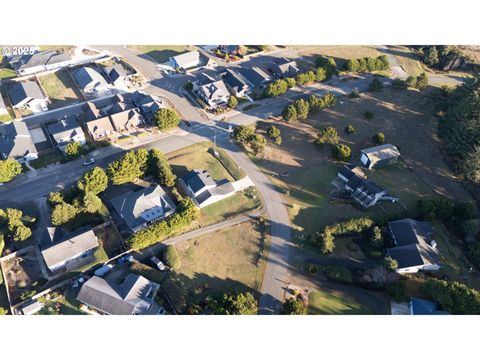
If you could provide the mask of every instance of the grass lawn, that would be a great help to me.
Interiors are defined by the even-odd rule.
[[[9,108],[9,112],[8,114],[0,115],[0,122],[7,122],[11,121],[14,117],[13,112],[12,114],[10,109]]]
[[[50,98],[51,101],[50,108],[59,108],[80,100],[81,96],[79,91],[74,83],[68,74],[66,70],[63,70],[42,76],[38,76],[37,78],[46,95]]]
[[[183,176],[189,171],[195,169],[206,169],[214,180],[218,181],[226,178],[227,180],[232,181],[234,180],[224,167],[221,162],[216,159],[208,150],[213,144],[209,142],[204,142],[181,149],[177,151],[166,154],[166,155],[174,173],[179,177]]]
[[[309,314],[316,315],[357,315],[362,314],[366,315],[371,314],[370,310],[356,301],[351,297],[346,294],[337,291],[333,292],[329,292],[316,290],[309,293]]]
[[[30,162],[30,164],[33,168],[37,169],[42,168],[60,161],[64,158],[63,157],[59,152],[55,151],[44,155],[39,156],[39,158]]]
[[[183,45],[129,45],[128,47],[148,56],[154,60],[159,63],[164,63],[168,61],[170,57],[174,56],[193,50],[193,46]]]
[[[186,292],[187,301],[196,303],[208,295],[213,295],[224,292],[243,291],[251,291],[255,293],[260,288],[263,276],[265,262],[261,259],[258,267],[256,264],[262,240],[262,236],[255,223],[248,222],[199,238],[190,240],[177,245],[177,249],[182,262],[180,269],[176,275],[181,281]]]
[[[7,68],[0,68],[0,79],[7,79],[16,77],[16,74],[14,70]]]
[[[383,54],[373,47],[375,46],[345,45],[319,45],[305,46],[293,46],[301,51],[298,52],[302,56],[310,60],[313,60],[319,56],[323,55],[335,58],[337,62],[337,66],[341,66],[345,59],[367,57],[376,57]]]
[[[86,315],[88,314],[80,310],[81,303],[74,298],[67,295],[60,295],[53,299],[48,300],[44,298],[44,305],[42,309],[36,314],[39,315]]]

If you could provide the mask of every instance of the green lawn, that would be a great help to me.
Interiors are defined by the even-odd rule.
[[[14,70],[7,68],[0,68],[0,79],[7,79],[16,77],[16,74]]]
[[[14,118],[13,112],[12,114],[10,108],[9,110],[9,114],[1,115],[0,116],[0,122],[8,122]]]
[[[68,74],[66,70],[61,70],[53,73],[38,77],[38,80],[44,91],[51,101],[50,107],[55,108],[62,107],[80,100],[80,93],[76,86]]]
[[[362,314],[366,315],[371,314],[370,310],[357,302],[351,297],[346,294],[336,292],[334,293],[316,290],[309,293],[309,314],[316,315],[357,315]]]
[[[193,46],[183,45],[129,45],[128,47],[146,55],[154,60],[159,63],[164,63],[168,61],[170,57],[174,56],[193,50]]]
[[[76,300],[76,299],[66,295],[59,295],[58,297],[49,300],[45,299],[43,300],[44,304],[43,308],[36,314],[40,315],[85,315],[88,314],[80,310],[81,303]]]
[[[39,156],[39,158],[30,162],[30,164],[33,168],[37,169],[42,168],[47,166],[58,162],[62,160],[63,156],[59,153],[56,151],[43,155]]]

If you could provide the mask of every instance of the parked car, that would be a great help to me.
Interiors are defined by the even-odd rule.
[[[118,264],[123,264],[129,262],[133,262],[134,258],[133,259],[133,255],[126,255],[118,259]]]
[[[96,162],[95,161],[93,158],[91,158],[83,162],[83,165],[86,166],[90,165]]]
[[[166,311],[163,307],[161,308],[160,309],[157,314],[160,315],[166,315]]]
[[[150,259],[157,267],[159,270],[163,271],[167,269],[164,263],[157,258],[158,257],[152,256]]]
[[[108,273],[113,267],[113,265],[112,264],[108,264],[106,265],[101,267],[94,272],[95,275],[100,277]]]

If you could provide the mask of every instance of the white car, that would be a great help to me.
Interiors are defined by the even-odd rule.
[[[150,259],[157,267],[158,269],[162,271],[166,270],[166,268],[165,264],[156,257],[154,256],[153,255]]]
[[[83,165],[86,166],[90,165],[96,162],[95,161],[93,158],[91,158],[83,162]]]

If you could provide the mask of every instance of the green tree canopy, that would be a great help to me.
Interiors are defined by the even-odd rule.
[[[255,131],[255,127],[253,126],[249,126],[239,125],[241,126],[236,126],[233,131],[233,138],[237,141],[242,142],[240,143],[245,143],[249,142],[251,138]]]
[[[298,120],[304,120],[308,118],[310,108],[309,107],[309,103],[303,99],[300,99],[295,102],[295,106]]]
[[[287,315],[306,315],[308,311],[304,304],[302,300],[297,298],[289,298],[283,305],[282,310],[282,314]]]
[[[91,170],[85,173],[82,177],[78,183],[78,188],[85,193],[88,192],[95,194],[98,194],[102,192],[107,189],[108,183],[108,177],[104,170],[100,167],[96,167]]]
[[[13,159],[9,159],[5,160],[0,160],[0,183],[5,183],[10,181],[17,176],[22,172],[22,166],[20,163]]]
[[[218,308],[214,311],[218,314],[231,315],[256,315],[258,311],[258,302],[250,292],[247,292],[234,295],[228,294],[224,294]]]
[[[65,148],[65,153],[68,157],[73,158],[78,158],[81,154],[82,146],[80,142],[69,142]]]
[[[58,226],[66,223],[75,218],[80,210],[73,205],[66,203],[56,204],[53,210],[51,216],[52,224]]]
[[[173,245],[168,245],[165,250],[163,255],[163,259],[166,265],[176,271],[180,268],[181,264],[181,260],[179,256],[175,246]]]
[[[108,174],[114,185],[116,185],[134,181],[144,175],[146,169],[148,158],[148,151],[144,149],[140,149],[136,151],[130,151],[125,154],[120,160],[110,163],[108,167]]]
[[[153,120],[154,123],[159,129],[164,130],[176,127],[180,124],[180,118],[175,110],[168,108],[160,108],[154,113]]]
[[[90,213],[94,213],[98,212],[102,205],[102,202],[100,198],[94,193],[90,192],[86,192],[83,197],[82,202],[82,211],[85,212]]]
[[[236,108],[238,105],[238,101],[236,97],[234,96],[230,96],[229,100],[228,101],[228,107],[230,107],[232,109],[236,109]]]
[[[284,110],[282,115],[285,121],[289,122],[293,122],[297,121],[298,117],[296,108],[294,104],[289,104]]]
[[[162,185],[168,187],[172,187],[175,183],[176,177],[172,170],[170,165],[167,160],[164,154],[158,149],[152,149],[149,151],[148,168],[148,172]]]

